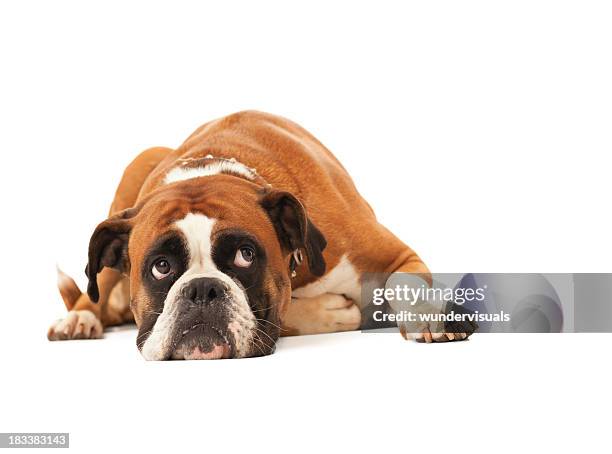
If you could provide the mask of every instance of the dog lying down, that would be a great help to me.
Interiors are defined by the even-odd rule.
[[[358,330],[362,325],[362,310],[371,302],[361,300],[362,277],[367,273],[411,273],[431,284],[430,273],[417,254],[382,225],[367,202],[361,197],[343,166],[318,140],[294,122],[265,113],[247,110],[200,126],[178,149],[152,148],[140,153],[125,170],[111,206],[109,218],[97,225],[90,240],[86,273],[89,280],[86,294],[80,291],[72,278],[59,272],[59,289],[69,314],[49,327],[49,340],[102,338],[105,327],[135,322],[138,327],[137,346],[146,360],[240,358],[272,354],[279,336]],[[466,339],[476,328],[468,323],[437,331],[426,323],[411,329],[400,323],[401,335],[430,343]]]

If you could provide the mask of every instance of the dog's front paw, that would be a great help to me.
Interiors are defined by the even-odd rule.
[[[50,341],[61,340],[84,339],[98,339],[103,337],[103,327],[101,322],[94,313],[88,310],[76,310],[68,312],[67,317],[54,322],[49,329],[47,336]]]
[[[328,294],[320,301],[318,320],[322,321],[322,328],[324,332],[337,332],[358,330],[361,324],[361,313],[359,307],[351,300],[340,295]]]
[[[418,342],[423,342],[427,343],[438,342],[460,341],[468,338],[477,330],[478,326],[476,322],[472,321],[466,316],[469,312],[452,303],[452,312],[461,314],[458,320],[442,321],[435,317],[440,314],[447,314],[449,310],[442,311],[428,304],[424,304],[416,311],[417,321],[408,323],[400,323],[398,324],[401,335],[407,340],[412,339]]]
[[[327,293],[313,298],[305,298],[293,299],[283,318],[283,335],[298,335],[327,333],[357,330],[361,324],[361,313],[359,307],[352,301],[341,295]]]

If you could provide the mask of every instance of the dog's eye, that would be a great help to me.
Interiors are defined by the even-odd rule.
[[[243,246],[237,250],[234,261],[234,265],[245,268],[249,267],[253,262],[255,258],[255,253],[254,249],[248,246]]]
[[[166,259],[161,259],[156,261],[153,266],[151,271],[154,277],[158,280],[163,279],[169,275],[172,271],[170,263]]]

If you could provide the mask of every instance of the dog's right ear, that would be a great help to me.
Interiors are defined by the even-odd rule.
[[[288,192],[275,190],[265,194],[260,202],[262,206],[266,211],[273,224],[282,247],[289,253],[301,249],[305,251],[311,273],[319,277],[325,274],[326,265],[323,255],[323,251],[327,245],[327,241],[322,233],[307,216],[304,206],[295,196]]]
[[[115,269],[120,272],[127,272],[129,265],[127,250],[129,235],[132,228],[132,219],[137,213],[136,208],[129,208],[118,213],[110,217],[98,225],[91,237],[89,245],[88,258],[88,263],[85,270],[85,273],[89,280],[87,290],[88,295],[92,302],[98,302],[99,298],[99,290],[97,280],[97,274],[105,267],[109,267]]]

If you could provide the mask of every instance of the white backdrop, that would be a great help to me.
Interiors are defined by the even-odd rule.
[[[47,343],[45,336],[49,323],[65,313],[54,284],[56,262],[82,284],[88,238],[96,224],[104,219],[123,168],[142,149],[155,145],[178,146],[199,124],[238,110],[259,109],[289,117],[311,131],[339,157],[382,221],[414,248],[434,272],[610,272],[611,242],[609,155],[612,144],[612,12],[608,2],[530,1],[505,2],[303,2],[300,7],[281,2],[53,2],[7,1],[0,4],[0,146],[4,266],[0,347],[6,362],[0,375],[0,431],[71,431],[73,449],[106,451],[119,444],[135,449],[199,444],[204,452],[225,447],[253,451],[265,444],[272,451],[368,447],[379,449],[518,449],[529,441],[531,447],[597,447],[605,432],[597,409],[609,406],[609,336],[476,336],[468,343],[432,347],[405,343],[389,335],[350,334],[283,340],[276,356],[259,360],[147,364],[137,354],[132,330],[94,342]]]

